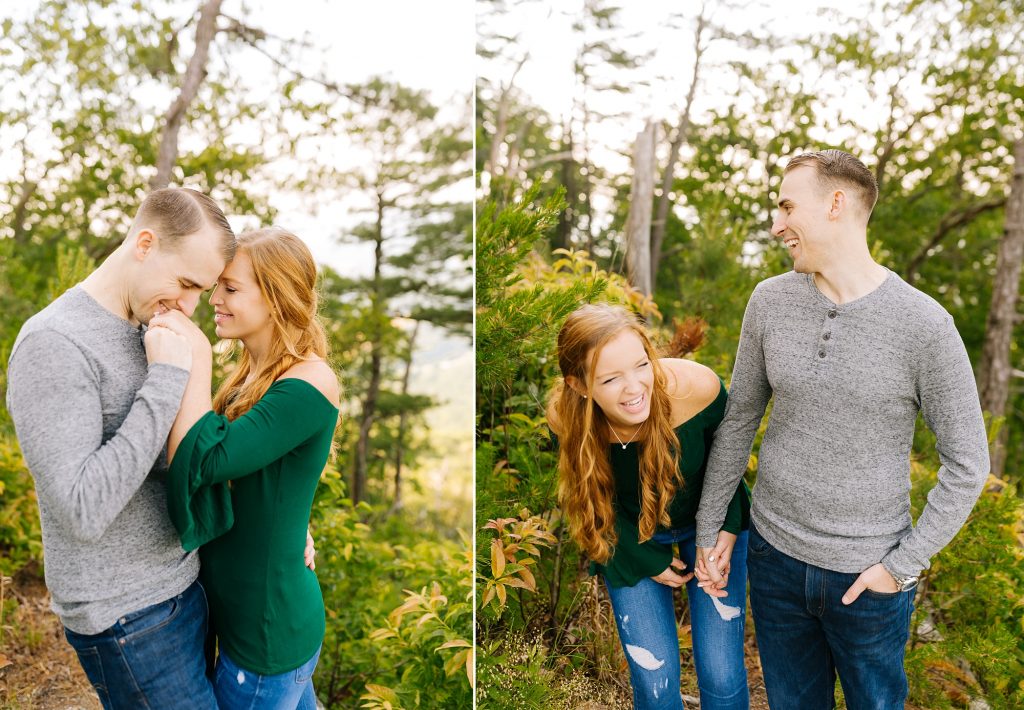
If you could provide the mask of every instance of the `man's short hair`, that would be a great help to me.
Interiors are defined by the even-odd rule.
[[[859,159],[848,153],[835,149],[801,153],[790,159],[784,170],[784,174],[800,166],[810,166],[814,168],[817,179],[821,187],[826,190],[831,190],[837,187],[853,187],[866,217],[870,215],[877,200],[879,192],[875,176]]]
[[[210,197],[196,190],[185,188],[163,188],[151,192],[142,202],[130,228],[129,235],[134,235],[139,229],[148,228],[156,232],[161,247],[173,250],[179,247],[184,237],[197,232],[206,224],[220,232],[222,254],[226,262],[230,262],[234,256],[236,248],[235,236],[223,212]]]

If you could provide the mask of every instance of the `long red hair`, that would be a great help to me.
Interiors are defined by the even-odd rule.
[[[317,271],[314,259],[306,244],[292,233],[277,227],[268,227],[243,234],[238,237],[238,249],[244,251],[250,259],[256,281],[262,296],[272,313],[273,335],[266,365],[246,385],[253,363],[249,354],[243,347],[236,368],[228,376],[213,398],[213,410],[232,421],[248,411],[283,373],[299,362],[314,357],[327,360],[329,353],[326,332],[317,315],[318,297],[316,286]]]
[[[608,449],[611,430],[607,417],[591,396],[595,365],[603,347],[626,328],[637,334],[650,361],[654,377],[649,418],[644,423],[644,435],[639,464],[641,514],[639,522],[639,538],[642,543],[653,535],[658,524],[669,526],[668,506],[683,482],[678,463],[679,442],[671,423],[671,406],[665,375],[646,330],[635,314],[623,307],[606,304],[589,304],[581,307],[568,316],[558,335],[557,351],[562,377],[554,386],[549,398],[560,429],[558,498],[573,537],[593,560],[603,563],[611,557],[617,540],[615,531],[613,501],[615,487]],[[569,376],[586,385],[587,397],[564,383]]]

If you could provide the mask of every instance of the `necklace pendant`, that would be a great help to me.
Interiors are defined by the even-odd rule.
[[[627,444],[621,444],[622,448],[622,450],[625,450],[627,447],[628,441]]]

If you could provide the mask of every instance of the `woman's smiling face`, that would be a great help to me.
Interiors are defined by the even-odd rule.
[[[626,328],[606,343],[600,350],[594,366],[591,396],[611,423],[621,426],[636,426],[646,421],[650,414],[651,394],[654,383],[654,375],[651,362],[640,338],[632,329]]]

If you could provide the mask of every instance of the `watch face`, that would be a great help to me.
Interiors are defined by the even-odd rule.
[[[916,587],[919,581],[919,577],[911,577],[907,578],[902,578],[897,580],[900,592],[907,591]]]

